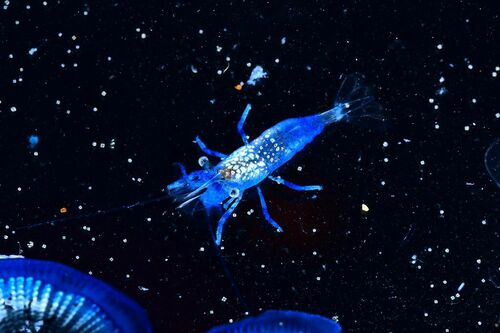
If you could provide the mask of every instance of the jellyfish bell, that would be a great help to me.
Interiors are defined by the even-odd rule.
[[[59,333],[63,332],[72,333],[135,333],[139,332],[152,333],[152,328],[143,309],[135,302],[106,284],[92,277],[60,264],[52,262],[17,258],[13,259],[9,258],[0,260],[0,305],[0,332],[25,333]]]
[[[340,333],[342,330],[337,321],[314,314],[296,311],[284,310],[269,310],[255,317],[249,317],[234,323],[215,327],[206,333],[223,333],[246,332],[275,332],[286,333],[303,332],[326,333]]]

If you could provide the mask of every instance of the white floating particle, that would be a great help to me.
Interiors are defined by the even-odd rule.
[[[199,29],[199,34],[203,34],[204,33],[203,29]]]
[[[443,47],[443,45],[442,44],[438,44],[437,47],[437,49],[441,50]]]
[[[432,103],[430,104],[434,103],[434,99],[433,98],[429,98],[429,103]]]
[[[223,48],[221,46],[217,45],[216,46],[216,50],[219,54],[221,52]]]
[[[423,160],[421,160],[420,163],[420,165],[425,165],[425,161]]]
[[[472,101],[472,103],[476,103],[477,102],[476,98],[473,98]]]
[[[496,66],[495,69],[495,71],[500,71],[500,66]]]
[[[497,77],[497,72],[493,72],[491,73],[492,77]]]
[[[439,211],[440,215],[444,215],[444,210],[441,210]]]
[[[147,37],[146,33],[142,33],[141,36],[142,39],[145,39]]]
[[[439,82],[442,83],[446,80],[445,79],[444,77],[440,77]]]
[[[435,129],[439,129],[440,127],[440,125],[439,124],[435,124],[434,128],[435,126]]]
[[[389,161],[388,158],[384,158],[383,161],[387,163]]]
[[[481,264],[481,259],[478,259],[476,260],[477,264]]]
[[[193,66],[195,65],[191,65],[191,70],[194,74],[198,73],[198,69],[195,67]]]
[[[29,55],[34,55],[38,50],[37,48],[32,48],[28,51]]]
[[[132,163],[132,158],[129,158],[127,159],[128,163]]]
[[[473,69],[473,65],[471,64],[469,64],[468,67],[469,70],[472,70]]]
[[[286,42],[286,37],[282,37],[281,41],[281,45],[284,45]]]
[[[383,147],[388,147],[388,143],[387,142],[383,142]]]
[[[275,63],[279,63],[280,62],[279,58],[276,58],[275,61]]]
[[[446,279],[445,281],[444,279],[442,283],[446,285],[447,283]]]
[[[363,203],[361,207],[361,208],[363,212],[367,212],[369,211],[369,207],[365,204]]]
[[[445,250],[446,253],[449,253],[450,251],[447,247]]]
[[[107,95],[106,91],[102,91],[101,94],[103,97]]]
[[[460,292],[463,288],[465,285],[465,284],[466,283],[462,282],[457,289],[458,292]]]
[[[469,131],[470,128],[467,124],[465,127],[464,125],[464,130],[467,131]]]
[[[495,116],[496,118],[500,118],[500,113],[496,113]]]
[[[13,106],[10,108],[11,112],[16,112],[17,110],[18,109],[14,106]]]

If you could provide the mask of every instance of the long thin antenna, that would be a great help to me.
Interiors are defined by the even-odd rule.
[[[216,243],[216,239],[214,233],[213,228],[210,222],[209,214],[206,219],[208,227],[210,237],[212,241],[212,244],[220,263],[223,268],[226,277],[229,281],[238,299],[241,303],[245,311],[249,313],[251,312],[248,304],[245,299],[242,295],[237,285],[231,272],[228,267],[226,262],[219,248]]]
[[[74,220],[78,220],[96,217],[97,216],[109,214],[124,210],[131,209],[136,207],[143,206],[161,201],[169,198],[169,195],[161,195],[163,196],[155,197],[150,199],[138,201],[134,203],[130,204],[126,204],[119,206],[103,210],[98,210],[94,212],[73,216],[62,217],[25,226],[20,227],[15,229],[16,231],[19,230],[29,229],[39,227],[46,225],[55,224],[67,221]]]

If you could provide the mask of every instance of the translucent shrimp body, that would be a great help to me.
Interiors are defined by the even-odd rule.
[[[251,109],[251,104],[247,105],[237,126],[238,131],[243,141],[244,145],[228,155],[208,148],[198,136],[196,142],[205,154],[218,158],[220,162],[214,166],[210,165],[207,158],[200,158],[199,162],[203,169],[187,174],[185,170],[181,165],[182,176],[179,180],[167,186],[168,193],[177,200],[182,202],[179,207],[183,207],[199,199],[207,210],[214,208],[222,207],[225,211],[218,222],[215,239],[217,246],[221,244],[223,227],[225,222],[236,208],[242,198],[245,191],[255,187],[260,199],[263,214],[267,222],[278,231],[284,231],[281,227],[269,214],[264,196],[259,184],[266,179],[270,180],[298,191],[315,191],[323,189],[321,185],[298,185],[285,180],[274,174],[278,169],[291,159],[317,136],[322,133],[326,126],[339,121],[355,122],[361,120],[376,119],[380,126],[384,122],[378,105],[362,83],[362,77],[357,74],[346,77],[342,84],[333,107],[325,112],[305,117],[287,119],[264,131],[260,136],[249,142],[243,128],[246,119]]]

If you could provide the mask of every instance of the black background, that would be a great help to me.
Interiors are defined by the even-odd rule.
[[[58,261],[99,277],[137,300],[148,312],[156,332],[197,332],[268,309],[292,309],[338,317],[346,332],[464,332],[499,331],[500,271],[498,217],[498,188],[485,171],[484,152],[499,134],[499,79],[491,74],[499,64],[499,15],[492,2],[448,1],[296,1],[250,2],[48,1],[11,1],[6,10],[0,9],[0,201],[1,253]],[[241,145],[235,126],[246,103],[254,105],[245,127],[251,137],[285,118],[313,114],[330,108],[339,86],[341,74],[360,72],[367,77],[393,126],[385,133],[343,124],[334,125],[282,169],[281,176],[301,184],[324,184],[325,190],[317,194],[296,192],[272,183],[263,185],[271,213],[286,231],[278,235],[264,222],[256,194],[249,193],[225,228],[222,256],[237,285],[232,287],[209,237],[205,214],[183,214],[168,200],[116,213],[25,229],[18,228],[64,216],[74,216],[162,195],[162,188],[180,175],[172,163],[183,162],[189,170],[196,169],[200,152],[192,140],[199,134],[211,148],[229,153]],[[247,79],[254,65],[261,65],[270,75],[258,85],[238,91],[233,86]],[[41,143],[34,149],[28,148],[28,136],[38,134]],[[462,281],[465,285],[458,298],[452,299]],[[444,86],[448,92],[438,96],[435,91]],[[360,210],[363,202],[371,209],[366,214]]]

